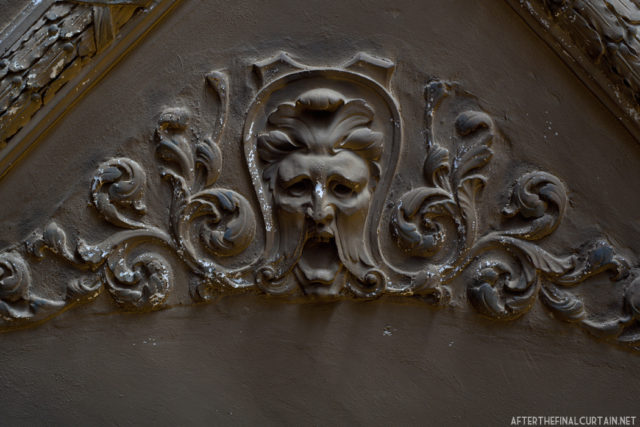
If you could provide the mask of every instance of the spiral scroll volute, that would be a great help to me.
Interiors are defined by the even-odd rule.
[[[0,300],[4,301],[8,303],[12,303],[28,299],[31,278],[27,264],[19,254],[10,250],[9,252],[0,253]]]
[[[548,173],[540,171],[534,171],[526,174],[518,179],[513,189],[510,202],[503,210],[503,214],[508,217],[519,216],[528,222],[525,226],[511,231],[508,233],[530,240],[537,240],[550,234],[556,229],[564,215],[568,201],[565,185],[556,177]]]
[[[392,212],[390,226],[392,235],[397,245],[405,252],[415,256],[430,257],[439,252],[445,245],[450,231],[455,235],[455,231],[449,229],[451,224],[456,223],[457,219],[453,213],[455,203],[446,191],[436,188],[423,187],[411,191],[403,196]]]
[[[95,174],[91,184],[92,203],[105,219],[115,225],[126,228],[141,228],[145,225],[134,217],[146,213],[146,208],[144,201],[144,189],[146,185],[146,177],[143,168],[136,162],[128,158],[113,158],[101,164]],[[134,215],[133,219],[127,209]]]
[[[477,311],[489,317],[505,320],[517,318],[528,311],[532,306],[538,291],[538,280],[535,270],[515,259],[508,259],[488,255],[480,258],[473,278],[467,288],[467,295],[471,303]]]
[[[227,257],[236,255],[245,250],[254,239],[256,228],[256,219],[249,203],[243,196],[231,190],[217,189],[211,189],[199,193],[191,197],[180,214],[178,232],[187,251],[194,260],[200,264],[205,265],[209,262],[205,260],[212,255],[216,257]]]
[[[117,303],[125,308],[130,310],[153,309],[159,308],[164,302],[172,286],[173,280],[173,272],[170,265],[164,257],[157,253],[147,251],[136,254],[130,252],[131,248],[122,246],[115,251],[108,259],[104,274],[105,284],[109,292]]]
[[[370,268],[363,273],[361,278],[353,278],[356,280],[349,280],[347,284],[348,289],[357,297],[366,299],[375,298],[381,295],[386,290],[387,282],[387,276],[380,269],[374,268]]]

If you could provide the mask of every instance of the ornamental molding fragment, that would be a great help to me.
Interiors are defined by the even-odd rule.
[[[311,68],[282,53],[253,65],[259,88],[246,110],[241,140],[229,141],[227,118],[232,95],[227,74],[218,70],[203,75],[209,96],[219,105],[217,117],[200,117],[179,103],[160,112],[157,123],[149,125],[148,142],[155,152],[156,170],[145,169],[137,158],[115,157],[101,163],[88,184],[87,202],[115,231],[98,242],[70,232],[53,220],[21,242],[0,252],[0,312],[6,330],[46,319],[75,305],[88,303],[105,294],[125,312],[163,309],[172,293],[185,294],[194,302],[214,301],[217,296],[242,292],[261,293],[295,301],[367,300],[387,296],[419,299],[428,305],[458,307],[463,300],[483,316],[506,321],[521,317],[539,303],[557,319],[573,323],[602,338],[637,350],[640,346],[640,269],[636,260],[624,259],[604,237],[555,253],[545,248],[545,240],[560,227],[569,202],[565,183],[550,172],[529,168],[502,191],[506,204],[491,208],[501,212],[499,222],[489,225],[481,208],[493,199],[484,194],[493,170],[490,166],[502,136],[490,114],[474,98],[455,83],[439,80],[424,82],[425,123],[405,123],[392,89],[393,62],[361,52],[343,65]],[[254,194],[245,194],[218,184],[226,154],[220,148],[230,143],[239,145]],[[402,159],[404,144],[423,145],[425,154],[419,183],[403,190],[393,187]],[[587,280],[613,284],[620,299],[616,308],[585,303],[580,285]],[[76,277],[56,287],[33,279],[32,271],[44,259],[72,267]],[[148,205],[146,194],[154,184],[168,188],[161,210]],[[425,141],[405,141],[404,126],[424,128]],[[189,280],[177,280],[176,268],[188,270]],[[214,124],[205,131],[201,123]],[[162,180],[149,179],[156,173]]]
[[[176,4],[176,0],[73,0],[65,1],[45,0],[34,4],[26,14],[0,42],[0,179],[52,124],[65,114],[69,107],[74,103],[155,24]]]
[[[640,22],[640,4],[635,0],[508,0],[512,7],[557,54],[613,113],[640,142],[640,39],[638,33]]]

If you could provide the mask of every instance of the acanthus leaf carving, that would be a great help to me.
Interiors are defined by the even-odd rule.
[[[114,158],[100,165],[91,183],[92,202],[95,207],[106,220],[117,226],[127,228],[143,228],[145,224],[125,216],[120,208],[131,208],[134,214],[141,215],[145,213],[146,209],[143,197],[143,191],[147,180],[143,168],[136,162],[127,158]]]
[[[153,253],[143,253],[135,256],[132,260],[128,261],[130,249],[120,246],[109,255],[104,272],[104,282],[109,292],[117,303],[129,309],[152,309],[160,306],[165,300],[173,282],[173,274],[169,263],[160,255]]]
[[[156,151],[160,164],[161,175],[168,180],[173,189],[170,213],[170,223],[174,246],[204,278],[202,286],[209,286],[213,283],[231,283],[226,274],[238,273],[227,271],[210,257],[228,257],[242,252],[251,242],[255,234],[256,220],[248,202],[244,196],[230,189],[212,188],[219,176],[222,165],[222,154],[217,143],[224,129],[228,108],[227,77],[221,72],[215,71],[206,75],[206,79],[221,105],[221,113],[212,135],[200,140],[190,133],[190,113],[182,108],[167,110],[161,115],[155,135]]]
[[[544,284],[541,289],[541,300],[551,311],[554,315],[558,316],[563,320],[571,322],[577,322],[582,320],[586,317],[586,313],[583,302],[573,294],[555,286],[551,285],[546,286]]]
[[[13,250],[0,253],[0,317],[8,321],[36,318],[40,318],[61,308],[65,305],[63,301],[54,301],[36,295],[31,288],[32,282],[29,266],[21,255]]]
[[[330,300],[349,297],[367,299],[388,295],[412,296],[442,306],[461,294],[480,314],[505,321],[525,315],[538,301],[556,317],[633,348],[640,344],[638,335],[640,270],[621,257],[605,239],[588,242],[569,252],[557,254],[545,247],[544,242],[560,225],[569,204],[565,183],[550,173],[531,167],[515,179],[501,213],[500,225],[488,226],[481,207],[493,170],[489,166],[502,136],[490,114],[456,84],[435,80],[426,84],[427,134],[420,183],[391,199],[389,190],[402,154],[403,133],[398,104],[390,91],[391,63],[363,54],[340,68],[313,68],[300,65],[284,53],[254,66],[262,76],[262,86],[248,109],[242,141],[246,164],[259,204],[259,214],[248,196],[234,189],[217,186],[222,169],[221,141],[231,133],[225,131],[231,94],[226,74],[217,70],[206,74],[207,92],[218,103],[217,116],[203,121],[188,108],[178,106],[163,110],[150,138],[161,180],[169,189],[163,224],[151,224],[144,192],[154,182],[140,162],[123,156],[102,161],[91,180],[89,201],[101,218],[119,229],[100,242],[87,242],[80,236],[74,238],[53,220],[23,243],[0,253],[0,310],[5,319],[28,321],[70,305],[95,300],[104,289],[123,310],[153,310],[163,307],[180,284],[175,282],[177,261],[190,272],[188,292],[193,301],[210,300],[216,295],[239,290],[253,290],[280,297]],[[79,270],[78,277],[68,283],[58,301],[37,297],[27,258],[37,260],[52,254]],[[619,313],[595,313],[576,290],[583,281],[608,274],[612,282],[620,285],[623,310]],[[412,269],[401,267],[387,253],[392,250],[412,261]],[[262,253],[256,240],[259,225],[264,223]],[[384,232],[398,248],[382,246]],[[454,285],[458,277],[466,281],[462,294]],[[200,129],[202,122],[211,124],[211,129]],[[273,64],[289,64],[281,69]]]
[[[446,285],[473,265],[474,271],[467,285],[467,297],[474,308],[486,316],[506,320],[520,317],[530,310],[539,295],[543,304],[560,319],[580,324],[586,329],[620,341],[626,328],[634,324],[633,317],[623,314],[608,321],[591,315],[580,298],[569,290],[589,278],[610,271],[610,280],[623,283],[630,277],[628,262],[616,254],[612,246],[603,240],[585,244],[574,254],[556,255],[546,250],[536,242],[555,232],[566,211],[568,200],[564,184],[555,176],[543,171],[527,172],[515,181],[509,201],[502,211],[504,229],[477,234],[481,218],[477,214],[477,200],[488,179],[481,171],[492,159],[492,142],[497,133],[490,117],[482,111],[470,108],[468,99],[460,104],[467,107],[451,124],[457,136],[453,145],[440,145],[434,125],[447,99],[458,97],[469,98],[453,84],[435,81],[426,86],[427,116],[429,128],[426,157],[423,168],[426,186],[413,189],[401,197],[393,209],[390,219],[391,232],[399,248],[408,254],[434,261],[424,267],[427,271],[440,273],[438,283]],[[454,248],[444,260],[436,256],[447,244]],[[424,291],[423,287],[415,287],[417,296]]]
[[[507,231],[508,234],[530,240],[538,240],[552,233],[557,227],[565,211],[568,202],[564,186],[556,176],[542,172],[532,172],[521,176],[517,181],[511,196],[511,202],[503,208],[502,214],[509,219],[518,215],[531,220],[530,224],[525,228],[511,230]]]
[[[530,309],[534,302],[538,288],[538,279],[533,268],[517,257],[507,261],[485,257],[480,263],[479,269],[467,289],[468,298],[476,310],[487,316],[499,319],[512,319],[520,316]]]
[[[245,198],[232,190],[220,190],[214,189],[197,193],[190,197],[180,214],[177,230],[180,236],[184,239],[186,252],[190,254],[195,260],[199,260],[198,252],[193,245],[193,242],[199,240],[205,249],[215,256],[233,256],[243,251],[251,241],[255,233],[255,223],[250,206]],[[197,232],[193,233],[191,228],[196,228]],[[200,224],[196,225],[199,220]]]

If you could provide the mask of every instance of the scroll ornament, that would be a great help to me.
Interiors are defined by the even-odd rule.
[[[460,276],[466,285],[466,300],[482,315],[507,321],[526,314],[537,300],[558,319],[577,324],[606,339],[638,349],[640,345],[640,270],[621,257],[605,239],[587,243],[563,255],[547,251],[542,242],[559,227],[569,202],[564,182],[548,172],[531,169],[515,180],[508,193],[508,203],[502,207],[500,227],[486,227],[481,210],[496,138],[501,136],[493,120],[468,93],[451,83],[434,79],[426,87],[427,136],[421,183],[393,200],[389,191],[403,152],[402,119],[390,86],[393,63],[361,53],[340,68],[307,68],[283,53],[255,65],[261,88],[248,110],[242,144],[260,212],[255,211],[252,197],[217,185],[223,157],[220,147],[226,125],[230,97],[227,76],[221,72],[210,72],[205,78],[221,109],[210,136],[202,137],[193,113],[185,107],[168,108],[160,114],[152,139],[159,173],[171,193],[164,225],[150,226],[145,199],[148,172],[132,158],[109,158],[98,167],[90,184],[90,203],[102,218],[120,229],[101,242],[87,242],[79,237],[73,245],[62,227],[52,221],[25,241],[0,252],[0,312],[7,329],[54,315],[73,304],[92,301],[105,289],[121,309],[131,311],[162,309],[170,292],[184,285],[175,281],[174,267],[178,261],[186,265],[192,277],[188,287],[193,301],[209,301],[213,296],[239,290],[260,292],[285,298],[332,300],[344,298],[371,299],[386,295],[411,296],[441,307],[456,297],[454,282]],[[67,284],[65,296],[53,299],[44,284],[32,281],[31,266],[37,260],[52,255],[77,268],[78,278]],[[590,277],[611,281],[622,290],[623,301],[620,312],[597,313],[589,309],[574,289]],[[264,224],[264,246],[257,256],[245,256],[239,268],[222,260],[241,255],[253,245],[260,224]],[[419,264],[420,269],[397,265],[392,251]]]

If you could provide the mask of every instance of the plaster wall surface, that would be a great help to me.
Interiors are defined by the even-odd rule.
[[[540,306],[514,322],[493,321],[463,308],[463,300],[440,310],[417,301],[388,298],[366,302],[352,301],[293,303],[259,295],[228,295],[211,304],[192,305],[184,292],[158,313],[121,313],[106,299],[62,313],[46,323],[0,334],[0,424],[176,424],[204,424],[509,425],[514,415],[639,415],[640,367],[637,353],[603,343],[567,323],[559,322]],[[225,159],[219,183],[242,194],[259,210],[242,156],[241,138],[247,107],[257,91],[251,64],[283,50],[305,64],[322,66],[342,63],[361,50],[396,62],[391,86],[404,119],[406,151],[392,191],[398,194],[417,185],[421,176],[425,139],[424,86],[433,77],[459,82],[495,119],[505,139],[499,145],[482,206],[488,218],[506,203],[505,191],[523,171],[542,168],[562,178],[569,190],[570,205],[561,227],[545,245],[550,249],[573,248],[586,240],[604,235],[631,259],[640,253],[640,145],[504,1],[453,0],[445,2],[323,1],[217,2],[185,0],[97,84],[0,182],[0,250],[22,240],[52,217],[78,235],[102,237],[111,232],[86,205],[93,170],[108,157],[127,156],[138,159],[148,171],[155,171],[151,138],[160,112],[167,106],[184,105],[204,117],[216,112],[205,96],[204,73],[224,68],[230,77],[230,117],[221,146]],[[149,194],[152,206],[170,193],[151,172],[149,180],[160,189]],[[593,287],[593,304],[605,304],[607,287]],[[66,280],[68,272],[58,270],[37,280]],[[189,281],[183,264],[176,273],[180,284]],[[161,221],[166,211],[151,213],[153,220]],[[258,232],[254,252],[265,237]]]

